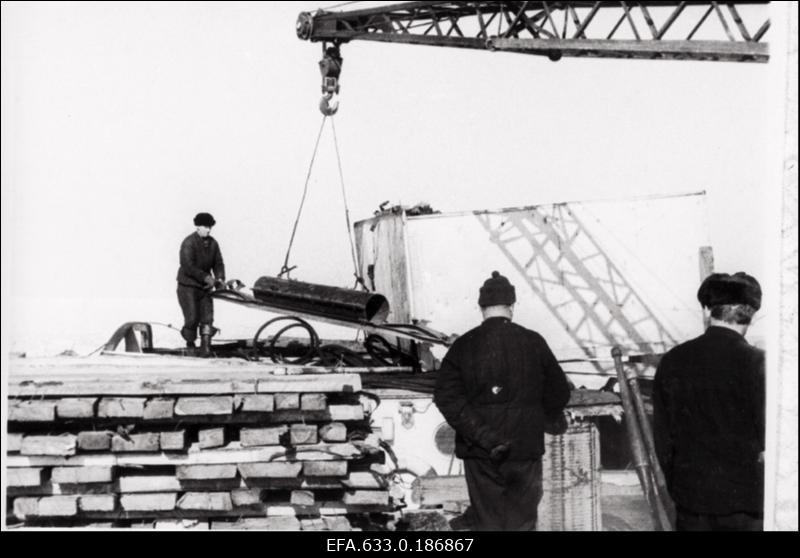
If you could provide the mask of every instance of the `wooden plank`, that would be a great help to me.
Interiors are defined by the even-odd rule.
[[[175,519],[173,520],[159,520],[155,522],[154,527],[155,530],[209,530],[209,522],[195,519]]]
[[[319,410],[325,410],[327,407],[327,396],[323,393],[303,393],[300,398],[300,408],[303,410],[310,410],[314,411]]]
[[[347,475],[348,463],[345,461],[309,461],[303,463],[303,475],[310,477],[343,477]]]
[[[327,516],[343,516],[356,510],[350,509],[341,502],[332,502],[318,507],[318,511],[320,515]],[[363,509],[359,511],[367,511]],[[377,511],[375,510],[368,510],[371,511]]]
[[[58,418],[91,418],[95,416],[98,400],[97,398],[82,398],[68,398],[59,400],[56,405],[56,414]]]
[[[44,481],[44,468],[29,468],[10,468],[6,469],[6,487],[27,487],[40,486]]]
[[[158,476],[125,476],[117,478],[117,488],[120,493],[136,493],[159,492],[179,492],[181,489],[180,481],[174,476],[160,475]]]
[[[113,493],[116,488],[115,483],[66,484],[55,484],[45,480],[41,485],[36,486],[18,487],[7,486],[7,494],[10,496],[31,496],[64,495],[99,494]]]
[[[112,512],[116,509],[117,497],[113,494],[109,494],[105,495],[80,495],[78,498],[79,509],[84,512],[89,512],[93,511],[100,512]]]
[[[77,439],[76,435],[66,434],[54,436],[45,436],[31,435],[23,437],[20,453],[27,456],[71,456],[76,454]]]
[[[97,416],[103,418],[103,417],[116,418],[142,418],[144,413],[144,404],[146,400],[140,397],[105,397],[100,399],[97,410]]]
[[[70,517],[77,516],[78,512],[78,496],[47,496],[39,499],[38,506],[38,512],[40,517]]]
[[[274,396],[274,407],[276,411],[285,410],[300,409],[300,393],[276,393]]]
[[[327,424],[319,426],[319,435],[322,440],[328,442],[344,442],[347,438],[347,428],[345,424],[337,422]]]
[[[358,489],[384,489],[386,482],[383,477],[373,472],[365,471],[354,471],[349,473],[346,479],[342,479],[341,484],[347,488]]]
[[[175,494],[169,493],[151,493],[147,494],[125,494],[120,496],[120,504],[123,509],[129,511],[143,511],[147,512],[156,511],[169,511],[175,509],[177,499]]]
[[[342,516],[327,516],[321,518],[325,526],[326,530],[337,531],[351,531],[352,527],[349,521],[346,517]]]
[[[211,530],[249,530],[280,531],[297,531],[301,528],[299,520],[294,517],[266,517],[262,518],[244,518],[237,521],[212,521],[211,526]]]
[[[38,504],[39,498],[33,497],[19,497],[14,499],[13,504],[13,510],[14,516],[21,520],[23,520],[29,517],[35,517],[39,515],[39,509]]]
[[[347,505],[335,502],[318,502],[312,506],[291,506],[291,504],[264,504],[229,510],[192,510],[184,515],[190,515],[193,519],[214,518],[264,517],[278,513],[289,513],[294,510],[295,515],[308,516],[356,514],[378,512],[389,512],[393,510],[393,506],[379,505]],[[119,509],[113,512],[84,512],[81,517],[86,520],[130,520],[140,518],[152,521],[162,519],[174,519],[176,514],[175,509],[155,510],[133,510]],[[133,494],[131,495],[122,495],[120,499],[138,496],[166,496],[153,494],[143,495]],[[167,495],[175,498],[175,493]]]
[[[84,432],[80,432],[77,437],[77,443],[79,448],[84,451],[106,451],[111,449],[111,439],[113,435],[111,431],[86,431]]]
[[[198,432],[198,448],[205,449],[214,448],[224,446],[226,441],[225,429],[221,427],[219,428],[203,429]]]
[[[315,501],[314,493],[309,490],[293,490],[290,495],[290,503],[294,505],[313,505]]]
[[[264,377],[264,369],[253,372],[239,372],[240,379],[235,379],[226,374],[226,380],[220,380],[220,371],[213,372],[185,371],[181,374],[144,372],[141,367],[128,367],[128,374],[115,369],[113,374],[105,374],[102,369],[82,376],[64,374],[54,378],[58,369],[46,368],[38,375],[14,375],[9,380],[9,395],[18,397],[115,395],[120,396],[133,396],[241,394],[295,392],[322,393],[357,392],[362,389],[361,378],[355,369],[346,374],[310,374]]]
[[[132,434],[126,439],[119,435],[113,435],[111,445],[111,451],[115,453],[128,452],[155,452],[159,451],[160,433],[142,433],[140,434]]]
[[[294,517],[297,515],[297,511],[296,507],[290,504],[283,505],[274,503],[266,505],[265,509],[266,517]],[[311,506],[302,506],[302,509],[307,509]]]
[[[360,405],[328,405],[328,412],[331,420],[336,421],[346,421],[363,420],[364,418],[363,407]]]
[[[13,422],[51,422],[55,420],[56,416],[56,402],[44,400],[12,400],[9,401],[8,412],[8,421]]]
[[[174,415],[175,399],[169,398],[154,398],[146,401],[144,408],[143,417],[145,420],[164,419],[172,418]]]
[[[317,427],[314,425],[300,424],[293,424],[290,428],[290,442],[292,446],[314,444],[318,443],[318,438]]]
[[[175,416],[208,415],[222,415],[231,414],[233,411],[234,398],[231,396],[213,396],[211,397],[181,397],[177,399],[174,410]]]
[[[70,457],[48,456],[8,455],[5,464],[10,467],[116,465],[121,466],[166,465],[218,464],[231,463],[247,463],[277,461],[282,462],[287,461],[286,448],[282,446],[268,446],[253,448],[242,448],[238,442],[231,442],[226,447],[215,450],[202,450],[193,445],[189,448],[188,453],[162,453],[78,455]],[[305,446],[298,449],[293,459],[298,460],[319,461],[354,458],[362,455],[361,450],[351,443],[323,443],[312,446]]]
[[[237,475],[237,466],[234,464],[226,464],[222,465],[180,465],[176,467],[176,478],[180,480],[217,479],[234,479]]]
[[[179,450],[184,450],[186,446],[186,430],[176,430],[178,431],[164,432],[159,433],[159,444],[162,451]]]
[[[51,482],[58,484],[75,484],[98,483],[108,483],[113,481],[113,467],[107,466],[89,466],[87,467],[54,467],[51,472]]]
[[[240,428],[240,441],[243,447],[260,446],[266,446],[279,445],[281,442],[281,437],[285,435],[289,429],[287,425],[279,425],[281,426],[262,428]]]
[[[239,463],[238,468],[239,472],[243,478],[247,479],[254,478],[297,478],[303,468],[302,463],[294,462],[263,462],[261,463]]]
[[[342,500],[345,505],[377,505],[382,506],[384,505],[389,506],[389,495],[388,491],[378,490],[355,490],[353,491],[347,491]]]
[[[22,444],[23,435],[18,433],[11,433],[6,435],[5,446],[7,453],[18,452],[20,451]]]
[[[202,510],[225,511],[231,511],[233,508],[231,497],[229,492],[186,492],[178,501],[177,505],[178,509],[185,510]]]
[[[322,518],[300,518],[301,530],[306,531],[319,531],[328,530],[326,525]]]
[[[250,394],[241,396],[241,405],[238,409],[243,412],[272,412],[274,409],[274,396],[271,394]]]
[[[260,505],[263,490],[258,488],[245,488],[241,489],[236,489],[231,491],[231,500],[234,507],[245,507],[249,506]]]

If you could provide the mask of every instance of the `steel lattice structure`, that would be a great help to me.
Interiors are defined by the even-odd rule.
[[[338,44],[354,40],[365,40],[516,52],[547,56],[557,61],[562,56],[767,62],[769,55],[768,43],[762,41],[770,26],[767,2],[638,1],[557,2],[508,1],[456,2],[418,1],[344,12],[301,13],[297,22],[297,33],[300,39]]]
[[[640,296],[578,217],[565,203],[551,206],[539,206],[523,213],[500,216],[489,213],[476,213],[477,218],[497,246],[589,359],[606,357],[597,350],[621,344],[631,351],[649,354],[657,354],[676,344],[676,339]],[[594,361],[595,368],[601,372],[611,367]]]

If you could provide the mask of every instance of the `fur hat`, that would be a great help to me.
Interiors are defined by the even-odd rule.
[[[215,225],[215,221],[212,215],[208,213],[198,213],[194,219],[194,225],[197,226],[213,227]]]
[[[732,275],[725,273],[713,273],[705,279],[698,290],[697,297],[701,305],[708,308],[716,306],[741,304],[748,305],[757,310],[761,307],[762,292],[759,284],[755,278],[743,272],[738,272]]]
[[[479,306],[483,307],[499,305],[510,305],[516,302],[515,288],[510,283],[507,278],[503,276],[497,271],[493,271],[491,278],[487,279],[479,291]]]

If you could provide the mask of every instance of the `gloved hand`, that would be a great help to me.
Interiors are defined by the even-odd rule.
[[[562,412],[555,416],[551,417],[546,417],[544,427],[545,432],[552,435],[557,435],[564,434],[568,428],[568,421],[566,415]]]
[[[493,447],[490,451],[490,460],[495,463],[500,463],[506,460],[509,454],[511,448],[510,443],[506,442],[501,442]]]
[[[211,275],[207,275],[204,280],[206,290],[207,289],[211,289],[213,288],[215,283],[214,279]]]

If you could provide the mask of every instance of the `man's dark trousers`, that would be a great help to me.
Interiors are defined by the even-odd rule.
[[[177,291],[178,300],[184,316],[184,324],[181,330],[181,335],[187,342],[192,343],[197,339],[197,330],[199,325],[213,325],[214,314],[213,309],[213,300],[208,291],[194,287],[178,284]]]
[[[464,458],[465,473],[476,531],[536,531],[537,509],[542,496],[542,463],[540,459],[535,461],[507,461],[497,464],[485,459]]]

